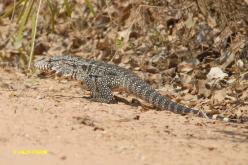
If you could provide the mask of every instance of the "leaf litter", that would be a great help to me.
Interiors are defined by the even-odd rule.
[[[58,7],[53,18],[47,11],[45,5],[41,6],[34,49],[34,56],[50,56],[60,54],[75,54],[83,57],[107,61],[133,70],[152,85],[160,90],[162,94],[173,96],[173,99],[182,101],[189,105],[193,102],[196,109],[218,112],[239,119],[248,116],[248,107],[247,103],[248,91],[247,86],[248,58],[247,17],[248,13],[245,9],[246,3],[232,0],[229,4],[221,1],[215,3],[211,0],[205,2],[185,1],[179,3],[171,1],[146,1],[142,0],[128,1],[98,1],[92,0],[91,9],[80,1],[69,2],[72,10],[62,8],[63,3],[55,1],[53,5]],[[8,18],[0,18],[0,48],[1,67],[7,63],[11,66],[16,66],[25,73],[30,46],[31,32],[31,23],[29,22],[23,32],[24,37],[20,48],[15,48],[15,43],[12,36],[19,26],[14,23],[17,18],[18,11],[14,16],[14,21],[10,22]],[[4,12],[4,7],[8,7],[12,3],[0,2],[0,14]],[[51,26],[51,21],[55,21],[54,32]],[[169,91],[166,86],[174,87]],[[71,10],[70,18],[66,17]],[[94,10],[95,15],[88,10]],[[220,7],[224,10],[216,10]]]

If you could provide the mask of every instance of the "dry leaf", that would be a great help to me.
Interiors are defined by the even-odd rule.
[[[222,105],[225,100],[225,98],[227,95],[226,90],[224,89],[222,90],[215,91],[214,94],[213,92],[210,102],[211,100],[212,105]]]
[[[199,95],[204,96],[206,98],[207,98],[211,95],[211,91],[210,90],[206,88],[206,80],[197,80],[196,87],[197,90]]]
[[[217,79],[221,79],[219,80],[223,79],[229,75],[225,73],[224,73],[221,68],[217,67],[212,67],[210,71],[207,75],[207,78],[210,80]]]
[[[192,71],[193,69],[193,65],[189,63],[183,62],[178,65],[178,70],[179,72],[188,73]]]

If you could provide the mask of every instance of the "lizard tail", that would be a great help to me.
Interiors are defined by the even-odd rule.
[[[194,114],[199,117],[211,119],[215,120],[219,120],[227,122],[236,122],[229,118],[221,116],[217,114],[209,114],[202,111],[189,108],[179,104],[164,96],[159,93],[154,89],[147,83],[139,78],[133,75],[129,75],[123,83],[122,86],[127,89],[132,93],[140,97],[148,102],[153,105],[162,110],[166,110],[179,114]]]
[[[199,117],[216,120],[220,120],[223,121],[228,122],[232,121],[229,118],[221,116],[217,114],[211,114],[203,112],[203,111],[192,109],[177,103],[168,98],[164,96],[163,96],[153,89],[151,89],[150,94],[151,92],[151,97],[147,99],[148,102],[163,110],[168,110],[175,113],[180,114],[193,114]]]

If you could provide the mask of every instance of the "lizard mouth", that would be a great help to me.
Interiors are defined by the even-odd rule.
[[[43,57],[39,57],[41,58],[36,59],[34,65],[35,67],[39,69],[44,71],[52,69],[51,68],[50,59]]]

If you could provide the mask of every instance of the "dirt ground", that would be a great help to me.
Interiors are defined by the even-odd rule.
[[[0,69],[0,131],[0,164],[67,164],[94,164],[98,165],[125,164],[140,164],[144,165],[155,164],[192,164],[190,165],[206,164],[245,165],[248,161],[248,124],[233,124],[216,121],[212,121],[191,116],[183,116],[163,111],[150,110],[145,112],[140,110],[142,108],[129,105],[122,102],[112,105],[94,102],[87,99],[88,93],[80,89],[78,82],[52,79],[48,78],[41,79],[34,76],[27,77],[11,69]]]

